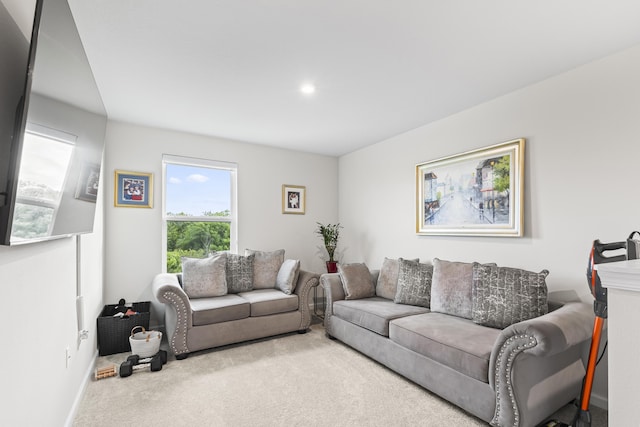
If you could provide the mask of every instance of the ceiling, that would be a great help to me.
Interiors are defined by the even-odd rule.
[[[334,156],[342,155],[445,117],[594,60],[640,43],[640,3],[636,0],[543,0],[531,1],[509,0],[190,0],[68,0],[73,13],[107,111],[110,119]],[[317,87],[314,96],[301,94],[298,87],[308,81]]]

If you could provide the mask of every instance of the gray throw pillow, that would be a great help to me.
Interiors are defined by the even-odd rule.
[[[297,280],[299,275],[299,271],[300,261],[296,260],[286,259],[282,264],[278,272],[276,282],[276,289],[280,290],[284,293],[288,295],[292,294],[297,284]]]
[[[253,262],[253,289],[263,289],[274,288],[276,284],[276,279],[279,271],[284,259],[285,250],[283,249],[269,252],[246,249],[245,252],[245,257],[252,254],[256,255]]]
[[[448,314],[468,319],[472,319],[472,299],[473,267],[473,263],[453,262],[433,258],[433,278],[431,292],[431,311]]]
[[[473,286],[472,290],[473,300],[473,322],[486,326],[502,329],[512,324],[544,315],[548,312],[547,289],[546,278],[549,274],[548,270],[543,270],[539,273],[513,268],[482,265],[474,262],[473,269]]]
[[[190,298],[198,298],[222,296],[227,294],[226,269],[226,253],[218,253],[210,257],[202,259],[182,257],[182,285],[185,292]]]
[[[424,264],[414,261],[400,259],[397,292],[394,299],[394,303],[399,303],[430,308],[430,298],[433,269],[433,265]]]
[[[338,265],[338,272],[341,278],[346,300],[350,300],[371,297],[375,295],[375,287],[368,267],[363,263],[351,263],[353,264]]]
[[[255,254],[244,256],[229,253],[227,254],[226,275],[227,285],[229,293],[237,293],[249,291],[253,290],[253,265]]]
[[[385,258],[379,273],[375,291],[376,295],[387,299],[394,300],[397,291],[397,287],[399,270],[399,259],[393,259]],[[418,262],[419,258],[414,260]]]

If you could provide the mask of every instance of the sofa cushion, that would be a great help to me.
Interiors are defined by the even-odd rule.
[[[433,266],[415,261],[400,259],[397,291],[394,300],[395,303],[407,304],[429,308],[430,304],[431,282],[432,280]]]
[[[350,300],[371,297],[375,295],[375,289],[370,271],[365,263],[352,263],[352,264],[338,265],[338,272],[342,281],[343,287],[345,294],[345,299]]]
[[[253,265],[255,254],[244,256],[235,254],[227,253],[226,276],[228,291],[228,293],[236,293],[249,291],[253,289]]]
[[[546,278],[549,272],[545,269],[539,273],[513,268],[482,265],[475,263],[473,267],[473,286],[472,290],[473,302],[473,321],[479,324],[495,328],[504,328],[512,324],[547,314],[548,308]]]
[[[500,333],[499,330],[478,325],[467,319],[439,313],[431,313],[423,314],[396,319],[390,322],[389,329],[389,338],[396,343],[415,352],[425,356],[464,374],[483,382],[488,383],[488,371],[491,352]]]
[[[227,294],[226,269],[226,253],[218,253],[210,257],[201,259],[182,257],[182,285],[185,292],[190,298],[198,298],[222,296]]]
[[[250,305],[248,301],[236,295],[227,295],[213,298],[203,298],[190,300],[190,304],[193,312],[192,319],[194,326],[207,325],[246,318],[250,316]]]
[[[276,289],[281,291],[288,295],[293,293],[297,284],[297,280],[299,275],[299,271],[300,261],[296,260],[286,259],[282,264],[278,272],[276,280]]]
[[[389,336],[389,321],[401,317],[416,314],[429,312],[429,310],[423,307],[399,304],[381,297],[372,297],[358,300],[342,300],[334,302],[333,307],[333,312],[335,316],[359,326],[385,336]]]
[[[472,319],[472,307],[473,263],[447,261],[434,258],[433,263],[434,268],[431,292],[431,311],[448,314],[468,319]],[[491,263],[486,265],[494,266],[497,264]]]
[[[253,289],[271,289],[275,288],[277,275],[284,260],[285,249],[282,249],[269,252],[246,249],[245,252],[245,257],[252,254],[256,255],[253,262]]]
[[[250,304],[250,313],[251,317],[256,317],[293,311],[298,310],[299,302],[297,295],[285,295],[282,291],[273,289],[263,289],[240,293],[237,295],[247,300]]]
[[[376,295],[387,299],[394,300],[397,291],[397,287],[400,263],[399,259],[393,259],[385,258],[379,273],[376,285],[375,293]],[[415,259],[417,263],[420,259]]]

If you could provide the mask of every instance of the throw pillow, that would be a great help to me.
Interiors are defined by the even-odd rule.
[[[431,286],[433,271],[433,266],[415,261],[400,259],[397,291],[394,300],[395,303],[399,303],[425,307],[429,309],[430,305]]]
[[[255,255],[253,266],[253,289],[263,289],[274,288],[276,284],[276,279],[279,271],[284,259],[285,250],[283,249],[269,252],[246,249],[245,252],[245,256],[253,254]]]
[[[346,300],[350,300],[371,297],[375,295],[375,289],[369,268],[363,263],[351,263],[353,264],[338,265],[338,272],[342,282]]]
[[[226,253],[218,253],[210,257],[201,259],[182,257],[182,285],[185,292],[190,298],[198,298],[222,296],[227,294],[226,267]]]
[[[473,267],[473,263],[453,262],[433,258],[433,278],[431,292],[431,311],[448,314],[468,319],[472,319],[472,299]]]
[[[276,288],[280,290],[284,293],[288,295],[292,294],[297,284],[297,280],[299,275],[299,271],[300,261],[296,260],[286,259],[282,264],[278,272],[276,282]]]
[[[472,290],[473,300],[473,321],[482,325],[501,329],[518,322],[530,319],[546,314],[548,309],[546,278],[549,273],[546,269],[539,273],[513,268],[482,265],[474,262],[473,269],[473,286]]]
[[[244,256],[228,253],[227,255],[226,274],[227,284],[229,293],[237,293],[249,291],[253,289],[253,265],[255,254]]]
[[[376,295],[387,299],[394,300],[397,290],[397,286],[400,263],[398,259],[393,259],[385,258],[381,267],[376,285]],[[418,262],[419,258],[414,260]]]

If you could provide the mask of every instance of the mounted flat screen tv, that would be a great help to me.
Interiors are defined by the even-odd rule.
[[[106,113],[82,44],[67,0],[0,0],[0,245],[13,245],[59,238],[93,231],[107,118]],[[32,20],[23,21],[25,9],[31,14]]]

